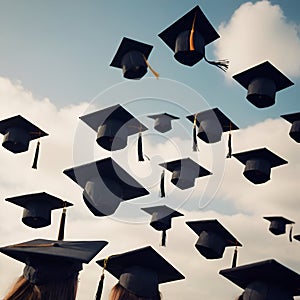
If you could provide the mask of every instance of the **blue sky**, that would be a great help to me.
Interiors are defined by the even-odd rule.
[[[300,67],[300,4],[298,0],[280,1],[241,1],[237,0],[169,1],[47,1],[0,1],[0,82],[1,120],[19,113],[40,125],[50,136],[43,139],[38,172],[29,169],[35,145],[31,145],[28,153],[14,155],[2,148],[0,158],[3,163],[0,173],[0,192],[3,199],[1,217],[5,222],[0,226],[1,244],[5,245],[35,238],[55,238],[60,215],[58,211],[53,213],[53,223],[50,227],[33,231],[12,216],[22,212],[3,200],[7,197],[44,190],[75,204],[68,216],[67,239],[107,239],[110,243],[98,257],[151,244],[187,276],[185,281],[161,287],[166,299],[200,298],[219,299],[233,299],[241,291],[219,275],[218,271],[230,264],[232,251],[227,251],[221,261],[205,261],[193,248],[196,238],[183,222],[204,218],[217,218],[235,233],[243,245],[239,255],[241,264],[273,257],[300,273],[300,264],[295,254],[299,249],[296,241],[290,244],[284,237],[274,237],[267,231],[267,224],[261,219],[264,214],[283,214],[295,221],[294,231],[300,230],[297,224],[299,205],[295,198],[300,168],[299,145],[288,137],[289,125],[280,115],[300,111],[299,99]],[[96,218],[88,211],[81,198],[82,190],[61,173],[64,169],[110,155],[152,192],[150,197],[123,204],[115,215],[109,218]],[[186,120],[186,116],[204,109],[218,107],[241,128],[233,134],[234,152],[257,147],[268,147],[289,161],[288,165],[272,170],[272,180],[261,186],[254,186],[242,176],[243,166],[234,158],[225,161],[227,134],[217,145],[206,145],[199,140],[200,153],[191,153],[191,123]],[[190,156],[214,173],[212,177],[197,180],[195,189],[183,192],[169,184],[166,205],[182,209],[186,218],[173,222],[177,229],[170,232],[167,248],[158,247],[159,234],[147,225],[149,216],[140,212],[140,205],[157,204],[159,168],[156,163],[177,158]],[[201,8],[221,37],[206,47],[206,55],[210,60],[227,58],[231,61],[227,74],[203,61],[190,68],[179,64],[174,58],[172,52],[157,35],[196,5]],[[152,159],[144,164],[142,169],[136,161],[136,137],[128,139],[128,150],[110,153],[99,148],[95,143],[95,133],[78,119],[82,114],[118,103],[125,104],[150,130],[144,134],[145,153]],[[294,82],[293,86],[277,93],[275,106],[259,110],[246,100],[246,90],[232,79],[232,75],[268,59]],[[150,65],[161,75],[157,81],[150,71],[139,81],[130,81],[123,78],[122,71],[109,65],[123,37],[128,37],[154,46],[149,58]],[[96,264],[89,264],[82,273],[78,296],[79,300],[93,297],[100,269]],[[173,123],[173,131],[162,136],[152,130],[153,122],[145,115],[168,110],[182,118]],[[8,285],[22,272],[22,265],[1,255],[0,260],[1,269],[10,267],[5,277],[0,273],[0,296],[4,295]],[[108,276],[108,286],[105,291],[105,297],[115,281]],[[191,259],[187,264],[185,253]]]

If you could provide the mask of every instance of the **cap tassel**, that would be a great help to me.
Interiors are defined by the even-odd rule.
[[[138,141],[138,161],[144,161],[143,151],[142,136],[141,132],[139,132]]]
[[[232,154],[232,141],[231,126],[231,122],[230,125],[230,130],[228,138],[228,153],[226,157],[227,158],[231,158]]]
[[[104,283],[104,277],[105,279],[104,271],[105,271],[108,259],[107,257],[104,261],[104,265],[103,267],[101,276],[99,281],[96,295],[95,300],[99,300],[101,299]]]
[[[159,73],[156,72],[150,65],[148,61],[144,55],[144,59],[147,65],[147,66],[156,78],[157,80],[159,77]]]
[[[163,170],[161,175],[160,188],[160,197],[165,197],[165,188],[164,184],[165,174],[165,170]]]
[[[289,233],[289,241],[292,242],[292,237],[293,225],[291,225]]]
[[[199,151],[197,141],[197,128],[196,119],[197,121],[196,114],[194,118],[193,129],[193,151]]]
[[[189,41],[190,47],[190,51],[194,51],[195,50],[194,41],[194,29],[196,17],[196,14],[195,14],[192,25],[192,28],[190,34]]]
[[[161,246],[165,247],[166,245],[166,230],[163,230],[162,233],[162,237]]]
[[[235,268],[237,264],[237,259],[238,251],[237,246],[236,246],[234,251],[232,263],[232,268]]]
[[[204,56],[205,61],[210,64],[214,65],[221,69],[222,71],[226,72],[226,71],[228,68],[229,64],[229,60],[225,59],[224,60],[212,61],[209,60]]]
[[[40,141],[38,141],[36,147],[34,158],[33,164],[32,167],[33,169],[37,169],[37,165],[39,153],[40,143]]]
[[[63,241],[64,239],[65,224],[66,216],[66,207],[64,207],[62,212],[59,231],[58,238],[58,240]]]

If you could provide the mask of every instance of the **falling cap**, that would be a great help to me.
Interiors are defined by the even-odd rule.
[[[123,69],[123,74],[125,78],[130,79],[139,79],[143,77],[147,72],[147,59],[151,52],[153,48],[153,46],[125,37],[123,37],[122,41],[110,65],[110,66]]]
[[[294,296],[300,296],[300,275],[273,259],[263,261],[249,264],[233,268],[220,270],[219,274],[223,276],[244,290],[242,300],[292,300]]]
[[[193,187],[195,183],[195,179],[198,177],[208,176],[213,174],[189,158],[182,158],[184,159],[179,159],[174,161],[158,164],[161,166],[172,172],[172,176],[171,181],[174,185],[183,190],[186,189]]]
[[[27,194],[14,197],[6,198],[5,200],[12,203],[24,208],[23,213],[22,222],[26,225],[33,228],[38,228],[45,227],[51,224],[51,211],[55,209],[64,208],[64,207],[73,206],[73,204],[66,201],[64,201],[45,192],[41,192],[39,193]]]
[[[162,205],[158,206],[141,208],[142,210],[151,215],[152,215],[152,218],[150,224],[155,230],[163,232],[162,243],[163,246],[165,246],[165,237],[166,239],[165,233],[167,230],[171,228],[171,222],[172,218],[177,217],[184,216],[181,213],[165,205]]]
[[[197,136],[202,140],[207,143],[215,143],[221,141],[221,137],[223,132],[240,129],[233,123],[221,110],[217,108],[206,110],[192,115],[186,116],[192,123],[196,121],[196,125],[198,128],[198,132]]]
[[[149,115],[148,117],[154,119],[155,121],[155,123],[154,128],[158,131],[162,133],[164,133],[171,130],[172,128],[171,120],[175,120],[180,118],[167,113],[162,113],[160,114]]]
[[[245,88],[248,90],[247,99],[254,105],[259,108],[265,108],[271,106],[275,104],[275,93],[293,85],[294,83],[289,80],[288,78],[272,65],[269,61],[266,61],[249,69],[233,76],[233,78]]]
[[[271,168],[279,166],[288,163],[286,161],[275,154],[266,148],[262,148],[239,153],[233,154],[233,156],[246,166],[245,167],[243,174],[248,180],[255,184],[261,184],[266,182],[270,180]]]
[[[48,134],[43,131],[33,124],[20,115],[17,115],[0,121],[0,133],[4,135],[2,146],[8,150],[16,154],[17,153],[25,152],[28,150],[30,141],[48,135]]]
[[[119,284],[126,289],[138,296],[147,298],[156,297],[159,295],[159,284],[161,284],[186,278],[158,253],[150,246],[145,247],[120,254],[114,255],[102,260],[97,261],[98,264],[106,269],[110,273],[119,280]]]
[[[281,216],[268,216],[266,217],[262,217],[265,219],[269,221],[270,221],[269,231],[273,233],[275,235],[280,235],[285,233],[286,231],[286,225],[290,224],[294,224],[296,222],[287,219]]]
[[[220,37],[198,5],[183,16],[158,35],[171,49],[174,53],[174,58],[180,63],[187,66],[193,66],[203,58],[208,62],[223,68],[227,68],[226,63],[224,65],[217,62],[208,61],[205,56],[205,46],[211,43]]]
[[[80,186],[84,189],[83,194],[83,198],[85,203],[91,212],[96,216],[104,216],[113,214],[118,207],[121,201],[124,201],[147,195],[150,193],[123,169],[111,158],[107,158],[65,170],[62,172],[69,177]]]
[[[10,257],[26,264],[23,275],[32,283],[40,285],[45,283],[67,279],[77,274],[82,268],[83,263],[88,263],[109,243],[106,241],[60,241],[41,239],[35,239],[30,241],[0,248],[0,252]]]
[[[300,112],[296,112],[298,113],[293,113],[289,114],[281,115],[281,117],[292,124],[289,134],[292,139],[293,139],[298,143],[300,143]]]
[[[207,259],[217,259],[222,258],[224,253],[225,247],[238,246],[242,246],[234,236],[225,228],[223,226],[218,220],[214,219],[210,220],[189,221],[185,223],[199,236],[197,243],[195,245],[196,249]]]
[[[103,148],[110,151],[119,150],[124,148],[127,146],[127,142],[128,136],[147,130],[148,129],[133,116],[133,115],[120,105],[119,104],[85,115],[79,118],[95,131],[97,132],[97,143]]]

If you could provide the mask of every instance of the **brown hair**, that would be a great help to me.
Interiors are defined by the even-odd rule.
[[[109,300],[161,300],[161,296],[160,294],[156,297],[142,297],[138,296],[131,292],[127,290],[118,283],[111,289],[110,296]]]

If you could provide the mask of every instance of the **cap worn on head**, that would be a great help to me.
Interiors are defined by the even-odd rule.
[[[164,113],[160,114],[156,114],[147,116],[155,120],[155,123],[154,128],[158,131],[162,133],[164,133],[171,130],[172,128],[172,126],[171,121],[174,120],[179,119],[179,117],[174,116],[167,113]]]
[[[153,46],[134,40],[124,37],[121,42],[119,47],[110,65],[110,66],[123,69],[123,76],[128,79],[139,79],[143,77],[147,72],[147,59],[151,52],[153,48]]]
[[[34,284],[42,284],[54,281],[58,281],[69,278],[79,272],[82,268],[83,263],[88,263],[109,243],[106,241],[60,241],[40,239],[36,239],[27,242],[0,248],[0,252],[18,261],[25,263],[24,274],[27,280]]]
[[[189,158],[183,158],[185,159],[180,159],[173,161],[160,164],[159,165],[167,169],[167,170],[172,172],[172,176],[171,181],[174,185],[183,190],[186,189],[193,187],[195,184],[195,178],[211,175],[213,174]]]
[[[248,180],[255,184],[261,184],[266,182],[270,180],[271,168],[279,166],[288,163],[286,161],[275,154],[266,148],[257,149],[238,153],[232,155],[246,166],[245,167],[243,174]]]
[[[272,65],[268,60],[262,63],[240,73],[233,76],[233,78],[245,88],[248,90],[247,96],[247,100],[255,106],[259,108],[265,108],[271,106],[275,104],[275,96],[277,92],[293,85],[294,83],[289,80],[288,78]]]
[[[270,221],[269,231],[273,233],[275,235],[280,235],[285,233],[286,231],[286,225],[290,224],[294,224],[295,222],[285,218],[281,216],[268,216],[266,217],[262,217],[265,219],[269,221]]]
[[[241,288],[245,290],[243,294],[243,300],[292,300],[294,296],[300,296],[300,275],[273,259],[262,261],[249,264],[233,268],[220,270],[219,274],[223,276]]]
[[[64,201],[45,192],[40,192],[42,193],[37,193],[22,195],[14,197],[6,198],[5,200],[12,203],[24,208],[23,213],[22,222],[26,225],[33,228],[39,228],[47,226],[51,224],[51,210],[62,208],[74,205],[66,201]]]
[[[65,170],[62,172],[69,177],[80,186],[84,189],[83,194],[83,198],[85,203],[91,212],[96,216],[104,216],[113,214],[119,206],[120,202],[147,195],[150,193],[111,158],[107,158]]]
[[[242,246],[232,234],[225,228],[220,224],[218,220],[215,219],[211,220],[189,221],[185,223],[199,236],[197,243],[195,245],[196,249],[207,259],[217,259],[222,258],[224,251],[226,247],[237,246]]]
[[[289,114],[281,115],[282,118],[291,123],[292,123],[292,125],[289,133],[290,137],[298,143],[300,143],[300,112],[296,112],[298,113],[293,113]]]
[[[43,131],[20,115],[17,115],[0,121],[0,133],[4,135],[2,146],[11,152],[16,153],[26,152],[28,150],[30,141],[48,135],[48,134]]]
[[[197,136],[202,140],[207,143],[215,143],[221,141],[222,133],[225,132],[239,129],[237,125],[236,125],[221,111],[217,108],[213,108],[208,110],[197,113],[193,115],[190,115],[185,118],[189,119],[193,124],[196,120],[196,125],[198,128],[198,132]]]
[[[105,260],[106,262],[106,270],[119,280],[119,284],[129,291],[141,297],[155,297],[159,295],[159,284],[161,284],[186,278],[158,253],[150,246],[142,248],[111,256],[106,260],[105,259],[97,261],[98,264],[103,267]]]
[[[128,136],[147,130],[147,128],[141,123],[130,113],[124,108],[119,104],[79,117],[84,122],[95,131],[97,132],[97,137],[96,141],[101,147],[109,151],[119,150],[124,148],[127,146],[127,142]]]

